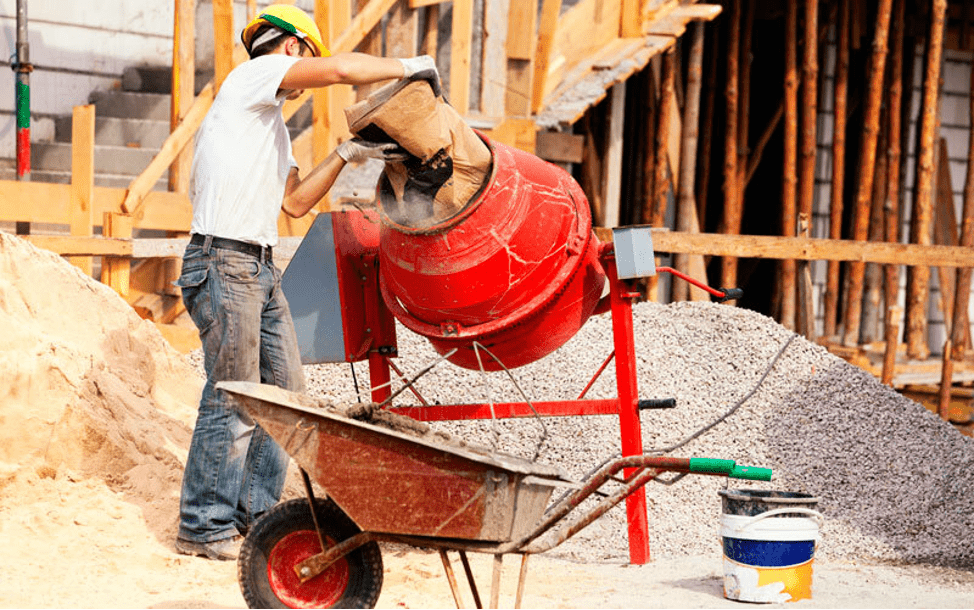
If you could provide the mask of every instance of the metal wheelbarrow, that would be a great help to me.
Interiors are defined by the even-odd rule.
[[[238,560],[238,580],[249,607],[272,608],[374,607],[381,589],[383,570],[378,541],[390,541],[439,550],[457,608],[461,607],[460,593],[447,551],[458,551],[477,607],[483,607],[465,553],[477,552],[495,555],[490,607],[497,607],[502,555],[513,553],[522,555],[515,606],[521,606],[528,555],[550,550],[590,524],[635,491],[664,472],[701,474],[770,481],[771,470],[736,465],[732,460],[648,456],[626,456],[608,462],[581,484],[573,482],[560,469],[466,444],[407,417],[374,410],[374,405],[353,405],[353,410],[333,408],[312,398],[273,386],[247,382],[222,382],[216,387],[228,393],[242,410],[274,438],[299,465],[308,497],[285,501],[263,515],[247,535]],[[549,507],[552,491],[560,486],[570,491]],[[602,496],[591,508],[578,509],[581,503],[595,494]],[[315,498],[312,479],[325,491],[327,498]],[[600,490],[610,480],[620,484],[608,494]]]

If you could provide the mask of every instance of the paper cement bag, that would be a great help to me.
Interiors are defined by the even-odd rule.
[[[387,163],[379,184],[380,201],[386,215],[396,223],[415,228],[427,228],[454,216],[478,195],[489,178],[491,169],[491,153],[487,145],[449,104],[433,89],[439,85],[426,80],[400,80],[377,90],[367,98],[345,110],[350,132],[366,140],[399,143],[412,157],[403,162]]]

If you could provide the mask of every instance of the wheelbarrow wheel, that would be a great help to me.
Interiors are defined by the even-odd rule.
[[[259,519],[244,541],[238,559],[238,577],[245,600],[250,608],[373,608],[379,595],[383,573],[381,554],[377,543],[372,542],[362,546],[332,564],[325,571],[302,584],[294,570],[295,566],[322,551],[307,499],[295,499],[279,504]],[[317,516],[327,546],[332,546],[360,532],[354,522],[332,501],[318,499],[316,508]]]

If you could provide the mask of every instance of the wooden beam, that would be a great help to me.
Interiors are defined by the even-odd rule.
[[[653,247],[656,252],[701,254],[707,256],[729,256],[762,259],[773,259],[859,261],[868,263],[891,264],[915,267],[931,267],[942,266],[974,268],[974,249],[957,246],[923,245],[880,242],[862,242],[850,240],[806,239],[795,237],[732,235],[705,233],[685,233],[665,231],[653,231]],[[606,240],[605,231],[598,231],[600,239]]]
[[[839,0],[836,51],[836,61],[834,71],[833,99],[834,119],[832,150],[832,178],[830,196],[830,211],[829,236],[832,240],[841,238],[844,205],[843,198],[844,189],[849,66],[849,27],[850,0]],[[838,321],[838,305],[840,274],[839,263],[832,261],[827,268],[827,272],[824,317],[824,334],[828,337],[835,335]]]
[[[311,91],[312,103],[311,150],[310,165],[304,168],[308,171],[321,162],[330,152],[333,146],[332,108],[332,87],[323,87]],[[322,35],[325,46],[329,49],[332,40],[333,0],[315,0],[314,19]],[[317,209],[322,210],[328,210],[327,195],[323,204]]]
[[[974,247],[974,64],[970,75],[968,150],[960,234],[960,245],[969,248]],[[972,284],[972,274],[970,269],[962,268],[958,270],[955,295],[954,314],[952,325],[952,337],[953,357],[958,360],[963,358],[966,350],[971,347],[969,312],[970,296]]]
[[[97,236],[82,237],[46,235],[30,235],[21,237],[35,246],[65,256],[116,256],[120,257],[131,256],[133,251],[132,240],[101,237]]]
[[[869,236],[869,219],[873,192],[873,181],[876,168],[877,149],[887,53],[892,0],[881,0],[878,9],[868,77],[859,163],[858,188],[854,211],[853,239],[866,240]],[[849,346],[858,343],[860,332],[865,266],[855,262],[850,265],[848,289],[844,321],[844,343]]]
[[[484,0],[483,39],[481,63],[482,67],[481,90],[479,105],[481,114],[487,117],[505,117],[506,89],[508,64],[506,51],[507,45],[509,16],[511,0]]]
[[[233,12],[233,0],[212,0],[213,19],[214,51],[214,92],[218,92],[221,84],[234,67]]]
[[[426,16],[420,49],[420,53],[436,57],[438,44],[438,29],[440,13],[440,8],[439,4],[432,4],[426,8]]]
[[[935,144],[934,140],[939,104],[938,90],[940,77],[946,5],[946,0],[932,0],[926,69],[924,79],[923,102],[920,127],[921,141],[920,151],[917,156],[916,187],[911,225],[911,241],[919,245],[930,244],[932,239],[932,196]],[[925,360],[930,351],[927,342],[927,303],[929,292],[930,268],[922,266],[908,269],[906,339],[908,357]]]
[[[410,7],[407,0],[400,0],[389,12],[386,24],[386,55],[390,57],[411,57],[416,55],[419,42],[419,26],[418,13],[415,9]]]
[[[470,80],[471,48],[473,29],[473,0],[453,0],[451,51],[451,61],[449,81],[449,89],[450,103],[462,117],[467,115],[470,107]]]
[[[174,131],[186,116],[192,106],[195,93],[195,2],[191,0],[176,0],[174,10],[174,21],[170,121],[170,131]],[[192,163],[192,149],[184,148],[176,157],[169,169],[169,191],[188,193]]]
[[[435,6],[448,1],[449,0],[409,0],[409,7],[414,9],[422,7],[431,6]]]
[[[740,19],[740,3],[744,0],[731,0],[731,8],[728,18],[727,27],[729,31],[726,54],[725,114],[726,118],[724,140],[723,181],[724,204],[723,232],[732,235],[740,233],[742,218],[739,196],[737,163],[738,159],[738,139],[737,126],[739,113],[738,109],[739,61]],[[737,260],[726,256],[721,262],[721,286],[732,287],[737,285]]]
[[[543,0],[541,15],[538,31],[537,47],[533,77],[533,86],[531,108],[532,113],[537,114],[543,106],[550,62],[554,52],[554,39],[558,29],[558,21],[561,5],[561,0]]]
[[[797,67],[797,7],[795,2],[787,2],[786,6],[785,47],[784,102],[784,136],[782,192],[781,235],[788,237],[795,235],[797,224],[797,151],[798,129],[798,91],[799,83]],[[795,262],[786,258],[779,263],[779,272],[780,278],[777,298],[779,302],[779,322],[788,329],[795,329],[797,311],[796,307],[797,271]]]
[[[603,200],[605,204],[604,226],[610,228],[618,226],[620,219],[622,165],[626,83],[622,82],[613,86],[611,96],[611,103],[609,113],[608,141],[603,179]]]
[[[71,200],[69,211],[70,234],[74,236],[89,236],[93,234],[94,214],[93,208],[94,178],[95,105],[74,106],[72,120]],[[88,276],[92,276],[93,266],[91,257],[73,257],[68,260],[79,268]]]
[[[619,37],[637,37],[642,35],[642,25],[640,0],[621,0],[622,5],[619,32]]]
[[[101,282],[107,285],[124,298],[128,296],[130,287],[130,267],[131,261],[126,259],[106,256],[102,260]],[[110,238],[132,239],[132,217],[128,215],[109,212],[105,212],[103,223],[103,235]]]
[[[945,138],[939,138],[939,162],[937,166],[938,175],[936,189],[936,196],[934,201],[933,240],[934,244],[957,246],[959,241],[957,233],[958,224],[955,210],[947,142]],[[948,336],[951,334],[951,323],[953,319],[953,307],[955,294],[956,270],[938,266],[937,271],[940,290],[940,297],[938,301],[938,309],[942,312]]]
[[[674,89],[675,85],[676,57],[674,48],[670,48],[662,55],[662,63],[660,87],[660,104],[656,118],[657,122],[655,133],[654,174],[653,180],[654,190],[652,205],[652,225],[660,227],[664,226],[669,197],[671,192],[672,178],[678,175],[679,169],[678,165],[674,165],[676,172],[671,168],[669,151],[670,147],[670,127],[673,114],[673,106],[669,101],[675,97]]]
[[[543,159],[554,162],[581,163],[583,159],[584,142],[585,136],[564,132],[539,131],[536,135],[536,150],[535,154]]]

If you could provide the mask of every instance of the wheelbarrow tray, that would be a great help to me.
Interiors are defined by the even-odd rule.
[[[554,487],[572,484],[560,469],[457,442],[412,434],[350,418],[315,405],[314,399],[270,385],[247,382],[222,382],[216,386],[234,398],[236,406],[260,425],[364,532],[496,542],[506,542],[531,532],[542,518]]]

